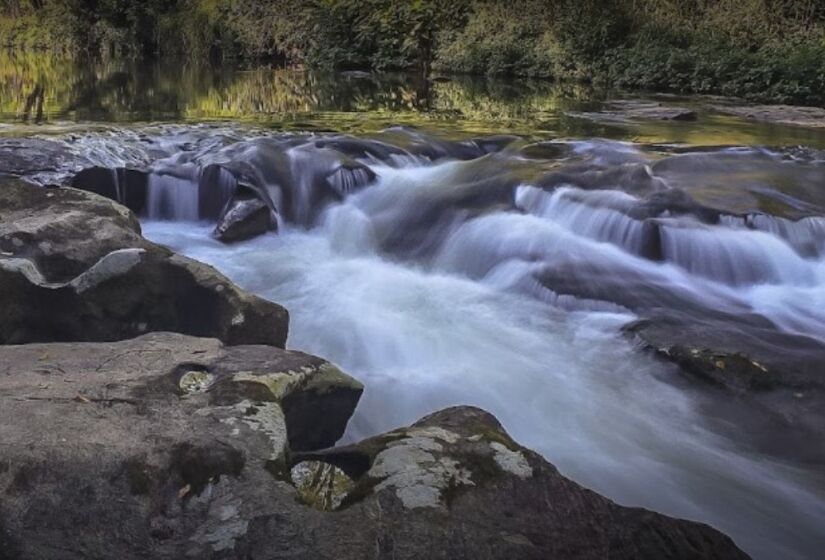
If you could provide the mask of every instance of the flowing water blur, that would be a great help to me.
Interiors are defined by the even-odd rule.
[[[455,224],[446,232],[443,247],[430,264],[389,258],[378,251],[381,220],[395,221],[415,203],[404,205],[404,196],[434,188],[448,189],[455,164],[378,167],[379,183],[329,209],[311,230],[291,229],[229,248],[209,238],[207,228],[152,220],[145,225],[148,237],[215,265],[246,288],[286,305],[292,315],[289,346],[327,357],[364,382],[367,390],[345,437],[349,441],[407,424],[425,414],[453,404],[475,404],[493,412],[517,440],[540,451],[568,476],[618,501],[710,523],[733,536],[739,544],[758,558],[810,558],[822,547],[825,500],[820,473],[751,452],[742,443],[714,432],[698,407],[706,397],[674,384],[673,369],[634,349],[618,330],[634,316],[619,306],[571,299],[565,303],[527,296],[517,288],[537,259],[518,259],[518,252],[553,251],[583,259],[620,260],[688,287],[703,298],[771,300],[742,293],[706,278],[710,270],[691,270],[689,255],[674,255],[675,264],[650,263],[612,245],[603,241],[608,210],[600,205],[592,216],[553,206],[569,191],[556,191],[544,205],[523,200],[532,213],[501,212]],[[790,299],[806,297],[805,285],[821,294],[825,279],[822,262],[760,252],[752,258],[767,265]],[[751,236],[768,236],[760,232],[728,230],[723,235],[740,236],[746,256]],[[817,313],[805,327],[822,335],[825,315]],[[604,196],[619,206],[630,196],[615,191]],[[530,199],[530,187],[522,187],[518,198]],[[733,284],[743,279],[716,271]],[[802,285],[801,294],[793,295],[794,281]],[[769,241],[789,251],[777,237]]]
[[[147,68],[119,62],[81,68],[52,61],[14,59],[0,52],[0,147],[20,148],[23,137],[35,143],[19,152],[34,163],[19,173],[40,184],[62,181],[84,168],[108,167],[120,193],[125,167],[149,170],[144,233],[151,239],[213,265],[246,288],[284,305],[291,313],[289,346],[325,357],[364,382],[367,388],[345,436],[347,442],[400,426],[447,405],[474,404],[493,412],[519,442],[537,450],[568,476],[616,501],[713,524],[757,559],[815,559],[825,548],[825,469],[822,464],[764,450],[752,441],[761,425],[744,412],[735,416],[729,394],[706,391],[684,380],[674,367],[639,350],[621,329],[641,311],[667,309],[692,316],[748,321],[757,314],[779,332],[825,343],[825,219],[810,201],[823,200],[825,131],[749,122],[704,110],[702,99],[678,100],[700,111],[699,122],[597,122],[574,114],[598,109],[606,93],[539,82],[502,82],[462,79],[421,83],[401,76],[321,75],[279,70],[203,69],[164,63]],[[214,224],[201,222],[197,184],[209,165],[239,162],[259,172],[264,193],[280,208],[283,197],[269,175],[273,168],[296,179],[278,232],[230,246],[209,237]],[[334,150],[320,144],[352,141],[322,134],[329,129],[371,138],[380,130],[397,123],[418,125],[437,136],[393,129],[380,137],[384,147],[397,143],[388,157],[360,154],[358,165],[337,166]],[[444,141],[502,132],[518,133],[524,140],[514,149],[461,161],[455,155],[426,157]],[[713,220],[678,211],[681,198],[648,216],[662,191],[678,188],[704,204],[721,204],[730,210]],[[315,204],[312,177],[321,169],[335,169],[326,179],[341,201]],[[217,183],[221,201],[232,191],[231,175],[221,166]],[[284,131],[311,131],[321,136],[283,137]],[[561,161],[576,172],[555,172]]]

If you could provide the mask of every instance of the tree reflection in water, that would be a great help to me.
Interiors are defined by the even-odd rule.
[[[318,73],[302,70],[265,68],[244,69],[230,64],[212,65],[204,61],[163,59],[147,62],[116,60],[80,61],[43,53],[13,53],[0,50],[0,123],[5,123],[2,134],[20,134],[22,126],[65,123],[108,123],[238,121],[285,130],[369,133],[394,125],[411,125],[452,136],[510,133],[539,137],[601,137],[647,143],[682,143],[694,145],[803,145],[825,148],[825,130],[774,125],[708,112],[709,99],[698,97],[659,97],[663,102],[689,106],[701,114],[696,122],[652,121],[609,121],[582,117],[582,112],[591,114],[620,92],[604,92],[585,85],[534,80],[513,80],[463,76],[424,79],[417,74],[373,74],[360,72]]]

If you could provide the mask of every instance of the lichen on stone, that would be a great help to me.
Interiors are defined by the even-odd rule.
[[[490,446],[494,452],[494,460],[501,469],[522,478],[530,478],[533,474],[533,470],[524,456],[521,452],[512,450],[498,442],[491,442]]]
[[[256,384],[265,387],[269,393],[271,400],[279,402],[296,390],[309,391],[322,395],[332,391],[339,390],[345,385],[356,385],[358,389],[363,388],[359,383],[345,375],[337,368],[328,363],[323,363],[319,366],[304,365],[298,369],[267,373],[263,374],[251,371],[238,372],[233,377],[233,382]]]
[[[431,426],[429,427],[423,427],[413,428],[407,431],[407,435],[411,437],[422,437],[426,438],[439,439],[445,442],[452,444],[456,443],[461,438],[458,434],[437,426]]]
[[[222,503],[218,502],[210,504],[208,518],[205,523],[198,528],[192,537],[192,541],[210,546],[214,552],[233,550],[237,539],[245,535],[248,530],[249,522],[242,517],[240,509],[241,504],[240,500],[234,500],[228,503]]]
[[[197,413],[215,417],[223,424],[232,427],[232,435],[237,435],[237,427],[239,423],[245,425],[254,432],[260,432],[268,438],[271,444],[271,451],[269,455],[269,461],[279,465],[285,464],[288,443],[285,416],[279,404],[270,402],[253,402],[248,400],[244,400],[232,405],[211,407],[203,409]]]
[[[244,416],[243,422],[253,430],[264,433],[270,440],[272,447],[270,461],[283,462],[287,448],[287,429],[283,411],[277,403],[258,403],[253,406],[249,401],[244,401],[235,406],[247,412],[254,409],[253,413]]]
[[[442,497],[448,489],[457,485],[473,485],[470,472],[462,467],[458,461],[441,453],[444,447],[432,437],[420,433],[425,430],[419,430],[418,435],[390,443],[386,449],[378,453],[372,467],[367,474],[368,478],[382,480],[375,487],[376,492],[386,489],[394,489],[396,495],[406,508],[437,507],[444,505]]]
[[[259,385],[265,387],[269,394],[268,396],[274,401],[281,401],[285,395],[289,393],[292,385],[300,382],[289,372],[280,372],[261,374],[253,372],[238,372],[232,378],[234,383],[247,383]]]

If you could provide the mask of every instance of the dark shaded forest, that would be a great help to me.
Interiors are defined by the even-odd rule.
[[[297,65],[327,69],[392,70],[536,77],[645,90],[733,95],[753,100],[825,105],[825,2],[817,0],[453,0],[143,0],[0,0],[0,43],[6,48],[22,50],[42,49],[100,57],[188,56],[213,59],[230,58],[254,64]]]

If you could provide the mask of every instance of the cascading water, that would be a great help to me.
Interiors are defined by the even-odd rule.
[[[198,199],[198,189],[194,188],[190,178],[181,178],[170,175],[150,174],[148,178],[147,191],[147,217],[151,219],[186,221],[195,221],[199,220]]]
[[[825,348],[825,220],[820,216],[782,216],[761,213],[764,185],[746,212],[712,210],[674,195],[676,182],[690,196],[720,196],[691,184],[681,166],[684,156],[668,158],[625,143],[594,141],[552,145],[561,162],[522,157],[519,146],[492,155],[465,144],[451,152],[446,142],[436,162],[412,149],[360,143],[359,139],[247,139],[229,134],[219,143],[197,134],[182,158],[179,147],[152,163],[145,235],[217,267],[244,287],[281,303],[291,311],[290,346],[326,357],[365,382],[366,391],[345,438],[351,440],[405,424],[446,405],[475,404],[492,411],[517,440],[544,453],[565,475],[625,504],[712,523],[756,558],[814,559],[825,548],[825,479],[820,455],[811,461],[764,446],[763,416],[724,391],[707,391],[678,375],[676,367],[638,350],[620,330],[639,317],[675,316],[686,323],[704,321],[731,327],[745,338],[773,333],[784,341],[804,337],[805,350]],[[288,218],[279,232],[227,247],[209,237],[212,224],[179,222],[204,217],[198,213],[198,180],[175,179],[202,176],[206,166],[220,164],[248,181]],[[825,178],[825,169],[808,162],[790,164],[775,155],[777,169]],[[772,155],[752,150],[760,167],[772,165]],[[187,165],[202,175],[156,172]],[[740,190],[731,205],[742,207]]]

